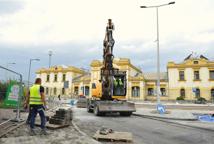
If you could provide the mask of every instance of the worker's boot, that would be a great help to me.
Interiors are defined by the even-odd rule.
[[[36,133],[34,129],[30,129],[30,135],[32,136],[36,135]]]
[[[40,134],[43,135],[48,135],[47,131],[45,130],[47,129],[41,129]]]

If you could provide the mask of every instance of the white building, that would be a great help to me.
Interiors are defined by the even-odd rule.
[[[73,91],[72,88],[72,79],[75,77],[77,77],[84,74],[85,72],[81,69],[71,66],[54,66],[50,68],[43,68],[39,69],[36,73],[36,77],[38,77],[42,79],[42,84],[45,88],[45,91],[46,95],[51,96],[65,95],[67,96],[71,95]]]

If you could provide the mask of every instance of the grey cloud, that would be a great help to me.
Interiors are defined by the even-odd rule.
[[[32,63],[32,70],[31,81],[35,76],[34,72],[38,69],[42,67],[48,67],[48,51],[51,50],[53,51],[52,61],[52,65],[61,65],[61,64],[74,66],[89,69],[91,61],[95,59],[102,59],[102,53],[103,51],[102,42],[101,40],[97,42],[83,42],[81,43],[77,42],[73,42],[62,44],[57,44],[44,45],[40,44],[34,45],[18,45],[4,44],[0,44],[1,51],[0,55],[1,59],[0,64],[5,66],[7,62],[16,62],[16,65],[9,66],[14,70],[23,74],[25,81],[27,78],[30,58],[40,58],[41,61]],[[182,62],[185,57],[193,51],[202,54],[210,59],[214,60],[214,55],[213,57],[214,50],[213,48],[214,42],[209,43],[205,45],[200,44],[190,43],[184,40],[173,40],[160,46],[160,57],[161,71],[166,71],[166,66],[169,61]],[[134,65],[142,68],[143,72],[156,72],[156,46],[152,47],[146,51],[140,51],[136,52],[135,49],[144,48],[141,41],[131,41],[133,42],[128,42],[128,44],[132,43],[132,50],[120,48],[127,43],[117,43],[114,48],[114,53],[115,57],[129,58]]]

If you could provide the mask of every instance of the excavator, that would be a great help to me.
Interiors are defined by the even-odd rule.
[[[108,24],[107,22],[105,37],[103,43],[103,65],[100,70],[100,78],[99,82],[92,82],[92,97],[88,98],[87,101],[87,111],[89,112],[93,112],[95,116],[102,116],[106,114],[107,113],[120,113],[121,116],[129,116],[134,112],[136,111],[135,104],[130,102],[127,102],[126,98],[127,88],[127,84],[126,71],[121,71],[118,69],[113,67],[113,62],[114,58],[113,51],[113,47],[115,42],[113,38],[113,34],[114,26],[111,19],[108,19]]]

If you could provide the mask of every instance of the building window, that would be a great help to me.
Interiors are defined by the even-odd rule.
[[[96,84],[94,83],[92,83],[92,89],[96,89]]]
[[[66,94],[65,93],[65,88],[62,88],[62,95]]]
[[[179,71],[179,80],[184,80],[184,71]]]
[[[89,86],[85,86],[85,96],[89,96]]]
[[[63,74],[63,79],[62,80],[63,82],[66,81],[66,74]]]
[[[211,99],[214,100],[214,89],[211,89]]]
[[[140,95],[140,88],[138,86],[134,86],[133,88],[132,86],[132,97],[139,97]]]
[[[166,96],[166,89],[164,88],[160,88],[161,94],[161,96]]]
[[[198,64],[198,61],[195,61],[192,63],[197,64]]]
[[[54,77],[54,82],[57,82],[57,74],[55,74]]]
[[[49,88],[46,88],[46,94],[47,96],[49,92]]]
[[[185,97],[185,89],[182,88],[180,91],[180,97]]]
[[[148,96],[150,96],[154,95],[154,89],[152,88],[148,88]]]
[[[214,70],[211,70],[210,73],[210,79],[214,80]]]
[[[199,71],[194,71],[194,80],[199,80],[200,78]]]
[[[46,80],[48,83],[50,80],[50,75],[48,73]]]
[[[77,96],[78,94],[78,87],[74,87],[74,92]]]
[[[200,89],[198,88],[196,88],[195,94],[196,98],[200,97]]]
[[[84,86],[81,86],[81,94],[80,95],[84,96]]]
[[[57,91],[56,87],[55,89],[54,87],[54,95],[56,95]]]

